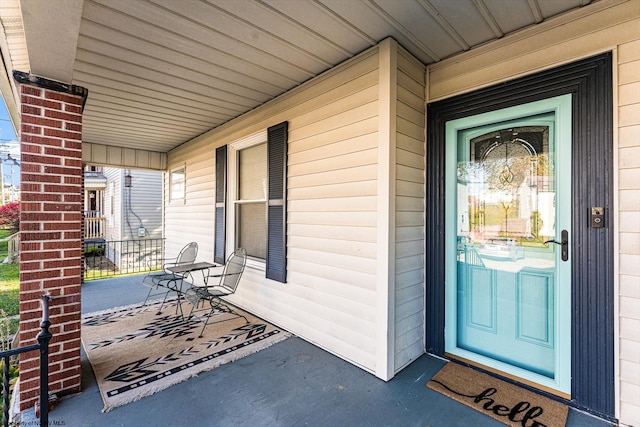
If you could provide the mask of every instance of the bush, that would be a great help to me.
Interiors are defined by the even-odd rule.
[[[0,206],[0,227],[8,228],[14,233],[19,231],[20,213],[20,202],[12,202],[2,206]]]

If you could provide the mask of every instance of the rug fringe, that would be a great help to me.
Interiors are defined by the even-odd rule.
[[[98,377],[105,374],[104,372],[96,373],[96,363],[102,366],[106,355],[104,351],[100,357],[94,348],[95,336],[91,338],[83,332],[81,336],[81,341],[94,375],[98,383],[103,404],[102,413],[109,412],[113,409],[141,399],[197,376],[201,372],[210,371],[224,364],[230,363],[269,347],[290,337],[290,333],[271,325],[273,329],[266,337],[254,338],[244,346],[234,346],[233,350],[225,353],[218,352],[215,357],[197,362],[197,369],[192,367],[178,371],[167,370],[161,377],[139,377],[140,387],[135,386],[137,391],[117,388],[107,392],[100,383],[103,379]],[[127,322],[138,316],[148,316],[153,315],[163,300],[156,300],[144,305],[140,303],[127,305],[85,314],[82,320],[83,330],[91,325],[98,328],[108,325],[114,326],[112,320],[116,322],[122,321]],[[173,310],[178,300],[174,298],[164,303],[165,309]],[[130,337],[125,333],[113,343],[128,342]],[[113,345],[107,341],[106,346]],[[257,317],[254,321],[261,321]],[[242,331],[242,328],[236,330]],[[136,336],[135,332],[132,336]]]
[[[144,392],[139,394],[132,400],[115,404],[108,404],[102,394],[104,407],[101,412],[105,413],[121,406],[141,400],[143,398],[165,390],[170,387],[196,377],[201,373],[211,371],[225,364],[228,364],[255,353],[270,347],[292,336],[292,334],[281,330],[277,335],[272,336],[260,342],[260,346],[253,348],[250,346],[242,350],[235,352],[230,356],[226,358],[222,358],[206,368],[183,377],[175,377],[177,380],[167,382],[161,387],[154,387],[149,389]]]

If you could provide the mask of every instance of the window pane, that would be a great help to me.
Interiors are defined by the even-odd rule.
[[[185,172],[185,168],[181,168],[175,170],[171,172],[171,200],[184,199],[184,192]]]
[[[267,148],[266,144],[262,144],[239,151],[239,200],[262,200],[266,199],[266,195],[267,183],[266,179],[267,173]]]
[[[238,222],[237,226],[238,234],[238,247],[246,248],[248,256],[266,260],[266,203],[262,202],[260,203],[237,204]]]

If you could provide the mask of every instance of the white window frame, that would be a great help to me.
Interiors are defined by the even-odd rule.
[[[185,203],[186,199],[186,164],[183,164],[170,170],[169,177],[169,197],[170,203]],[[182,188],[181,194],[174,194],[174,174],[181,170],[183,171]]]
[[[236,209],[238,199],[239,169],[238,165],[239,161],[239,152],[247,148],[267,142],[267,129],[241,139],[228,145],[227,156],[227,190],[227,207],[226,218],[227,222],[226,235],[226,253],[229,254],[235,250],[236,242]],[[246,266],[262,271],[266,271],[266,261],[259,260],[248,258]]]

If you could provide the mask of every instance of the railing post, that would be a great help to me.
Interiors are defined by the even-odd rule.
[[[9,379],[9,370],[10,356],[5,356],[2,358],[3,362],[3,410],[3,427],[9,427],[9,406],[10,402],[9,397],[10,384]]]
[[[48,331],[51,324],[49,320],[49,302],[51,298],[49,294],[46,294],[42,296],[41,300],[43,312],[43,317],[41,325],[41,332],[38,334],[37,339],[40,348],[40,427],[48,426],[48,407],[49,399],[48,368],[49,342],[53,335]]]

